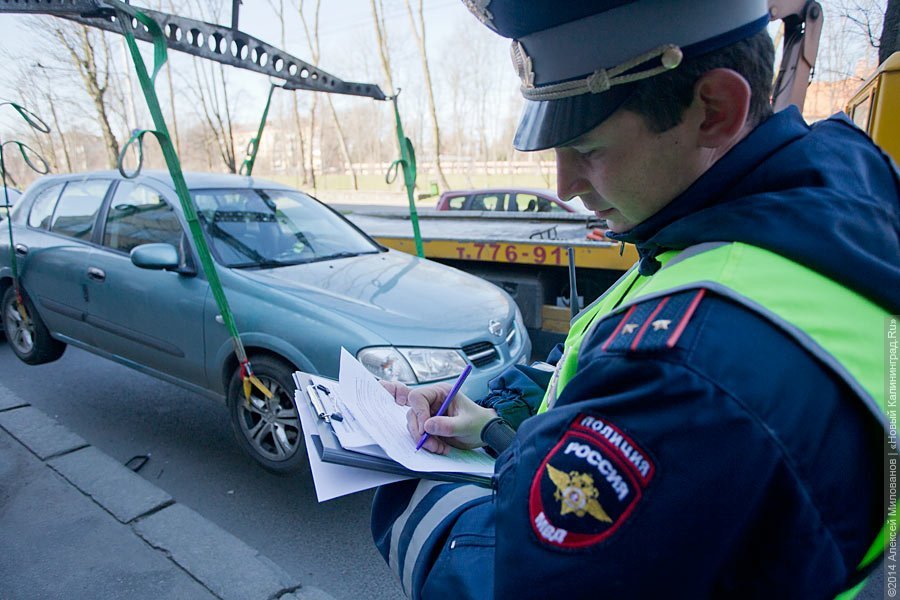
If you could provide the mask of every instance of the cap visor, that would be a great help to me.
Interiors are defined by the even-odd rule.
[[[557,100],[537,101],[526,100],[524,109],[514,139],[514,147],[520,151],[535,151],[562,146],[586,133],[600,124],[619,108],[632,92],[634,85],[624,85],[613,87],[602,94],[592,94],[588,93]]]

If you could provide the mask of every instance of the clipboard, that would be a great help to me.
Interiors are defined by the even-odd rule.
[[[376,456],[343,447],[333,429],[332,423],[321,416],[315,401],[311,400],[307,391],[307,387],[315,384],[307,373],[296,371],[293,376],[296,387],[294,398],[298,404],[302,401],[305,406],[296,406],[297,410],[307,410],[315,417],[316,431],[310,432],[313,445],[319,457],[323,462],[383,472],[396,475],[440,481],[470,483],[486,487],[491,487],[491,477],[465,473],[443,472],[423,472],[410,470],[399,463],[385,456]],[[318,379],[324,379],[316,375]]]

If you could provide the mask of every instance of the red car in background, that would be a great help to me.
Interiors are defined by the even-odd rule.
[[[525,188],[490,188],[492,189],[458,190],[444,192],[440,197],[436,206],[436,210],[457,210],[503,212],[560,213],[577,213],[590,214],[579,199],[564,203],[552,190]]]

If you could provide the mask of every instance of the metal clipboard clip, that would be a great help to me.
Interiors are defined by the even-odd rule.
[[[317,417],[330,424],[331,420],[329,413],[325,410],[325,406],[315,385],[307,385],[307,396],[312,406]]]
[[[323,420],[327,423],[331,424],[332,419],[339,422],[344,420],[340,412],[329,412],[325,401],[320,394],[324,394],[330,397],[330,392],[324,385],[315,385],[311,384],[307,386],[307,395],[316,413],[317,417]]]

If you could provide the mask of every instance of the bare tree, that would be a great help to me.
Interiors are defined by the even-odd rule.
[[[292,111],[295,129],[297,138],[298,158],[297,162],[301,175],[301,183],[305,184],[309,181],[306,166],[302,121],[299,108],[298,95],[298,91],[292,91],[290,95],[291,99]],[[281,48],[286,50],[286,16],[284,12],[284,0],[277,0],[267,0],[280,22],[281,42]]]
[[[71,173],[72,165],[69,148],[61,123],[57,106],[57,99],[54,93],[52,84],[44,66],[38,62],[33,70],[29,69],[22,74],[21,79],[24,88],[31,91],[36,106],[46,106],[50,114],[52,125],[49,135],[49,157],[53,171],[58,171],[62,166]],[[64,165],[59,159],[55,145],[54,136],[58,138],[60,143]],[[19,92],[25,98],[24,89]],[[36,101],[39,96],[42,102]]]
[[[319,94],[313,92],[311,95],[310,108],[306,139],[308,144],[306,153],[309,161],[308,165],[309,181],[313,189],[317,189],[317,184],[314,159],[315,153],[315,141],[317,124],[316,120]],[[303,27],[306,35],[307,42],[311,55],[312,64],[318,65],[318,54],[311,39],[309,28],[304,11],[304,0],[298,0],[296,7]],[[318,31],[318,24],[320,0],[316,0],[314,12],[314,28]]]
[[[313,16],[313,26],[310,28],[303,10],[303,0],[300,0],[299,13],[306,35],[307,41],[314,65],[318,66],[320,58],[319,27],[319,12],[321,0],[316,0]],[[356,170],[349,152],[348,145],[332,100],[331,96],[326,94],[325,98],[333,121],[341,152],[347,169],[350,173],[353,189],[358,190],[358,180]]]
[[[388,96],[392,96],[396,93],[393,81],[387,33],[387,29],[384,16],[384,9],[382,0],[370,0],[377,43],[382,70],[385,81],[385,85]],[[399,139],[395,136],[390,136],[393,141],[393,146],[396,156],[400,155]]]
[[[213,64],[193,57],[193,63],[195,78],[190,84],[189,88],[195,95],[220,157],[229,172],[237,173],[236,155],[233,132],[233,121],[228,98],[228,88],[223,66],[219,63]]]
[[[171,58],[166,61],[166,77],[168,85],[169,97],[169,105],[172,122],[172,132],[174,145],[177,153],[181,158],[182,152],[181,143],[178,129],[177,112],[175,106],[175,96],[172,72],[172,62]],[[174,14],[175,10],[174,3],[170,0],[169,3],[170,12]]]
[[[110,49],[105,33],[92,30],[84,25],[67,25],[55,19],[46,23],[53,36],[66,48],[71,63],[77,70],[93,103],[105,145],[108,166],[113,169],[116,165],[120,147],[111,125],[107,94],[109,90],[110,68]]]
[[[435,149],[435,169],[442,189],[449,189],[449,185],[443,172],[440,159],[441,149],[441,140],[433,89],[427,56],[425,40],[425,26],[423,0],[418,0],[418,25],[410,0],[405,0],[411,28],[418,44],[430,109]]]

